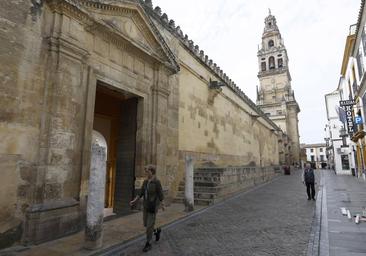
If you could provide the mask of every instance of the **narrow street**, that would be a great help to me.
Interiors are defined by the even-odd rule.
[[[366,0],[346,1],[301,1],[151,0],[0,0],[0,158],[0,256],[235,256],[366,256]],[[306,194],[306,187],[312,190],[311,200]],[[302,173],[306,179],[306,186],[302,181]]]
[[[316,202],[307,200],[305,188],[301,181],[301,171],[295,171],[289,176],[281,176],[270,183],[259,187],[247,193],[244,193],[212,207],[194,217],[163,231],[161,241],[153,243],[153,249],[145,255],[243,255],[279,255],[283,256],[306,255]],[[141,255],[144,243],[139,241],[125,251],[120,255]]]

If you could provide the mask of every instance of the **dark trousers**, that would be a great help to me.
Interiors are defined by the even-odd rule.
[[[314,182],[306,182],[307,194],[309,199],[314,199],[315,197],[315,189]]]
[[[146,229],[146,234],[147,242],[150,243],[152,239],[153,235],[155,222],[156,218],[156,213],[151,213],[144,209],[143,212],[143,218],[144,226]]]

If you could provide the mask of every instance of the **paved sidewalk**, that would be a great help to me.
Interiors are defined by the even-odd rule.
[[[366,183],[362,179],[358,179],[352,176],[344,176],[336,175],[332,170],[323,170],[322,173],[323,195],[323,204],[321,237],[320,254],[322,256],[357,256],[366,255],[366,222],[362,222],[359,224],[355,224],[354,217],[350,220],[341,214],[341,207],[345,207],[350,210],[353,216],[362,212],[362,207],[366,205]]]
[[[163,230],[161,241],[153,243],[153,249],[144,255],[167,256],[173,255],[186,256],[220,255],[257,256],[273,255],[284,256],[297,256],[306,255],[316,202],[307,200],[305,188],[300,179],[301,171],[295,171],[289,176],[281,176],[270,183],[234,197],[207,209],[194,217]],[[127,248],[104,255],[143,255],[141,250],[145,242],[141,239]]]
[[[142,223],[142,212],[138,212],[138,213],[108,221],[104,223],[104,227],[103,248],[96,251],[90,251],[83,248],[84,236],[84,231],[79,232],[79,233],[62,238],[35,246],[28,248],[19,247],[18,250],[7,251],[9,252],[0,251],[0,256],[6,255],[7,256],[19,255],[24,256],[60,256],[67,255],[80,256],[93,255],[106,249],[126,242],[139,236],[144,234],[145,230]],[[186,217],[188,214],[184,212],[184,206],[181,204],[172,204],[163,212],[160,211],[157,220],[158,226],[165,225],[178,219]],[[196,211],[202,209],[202,207],[196,207]]]

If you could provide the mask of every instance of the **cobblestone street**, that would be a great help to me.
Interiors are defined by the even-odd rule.
[[[270,183],[259,187],[247,193],[243,193],[220,204],[216,205],[189,219],[172,227],[163,230],[161,241],[153,243],[153,249],[145,255],[252,255],[282,255],[297,256],[306,255],[314,210],[315,202],[307,200],[305,188],[300,179],[301,171],[295,171],[289,176],[281,176]],[[120,255],[141,255],[144,242],[138,241],[124,251]]]

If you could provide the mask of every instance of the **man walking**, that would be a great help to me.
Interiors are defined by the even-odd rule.
[[[310,163],[306,163],[305,167],[303,171],[302,177],[302,181],[306,186],[307,190],[308,200],[315,200],[315,178],[314,171],[311,167]]]
[[[156,241],[159,241],[160,237],[161,230],[162,229],[158,228],[154,231],[154,227],[159,205],[161,204],[162,209],[164,210],[164,206],[163,201],[164,197],[162,187],[160,181],[156,177],[156,167],[152,165],[145,166],[145,171],[147,178],[143,183],[140,194],[136,196],[136,198],[129,203],[132,207],[139,199],[143,197],[143,222],[146,229],[146,236],[147,240],[142,252],[148,252],[151,248],[151,242],[153,234],[154,233],[156,237]]]

